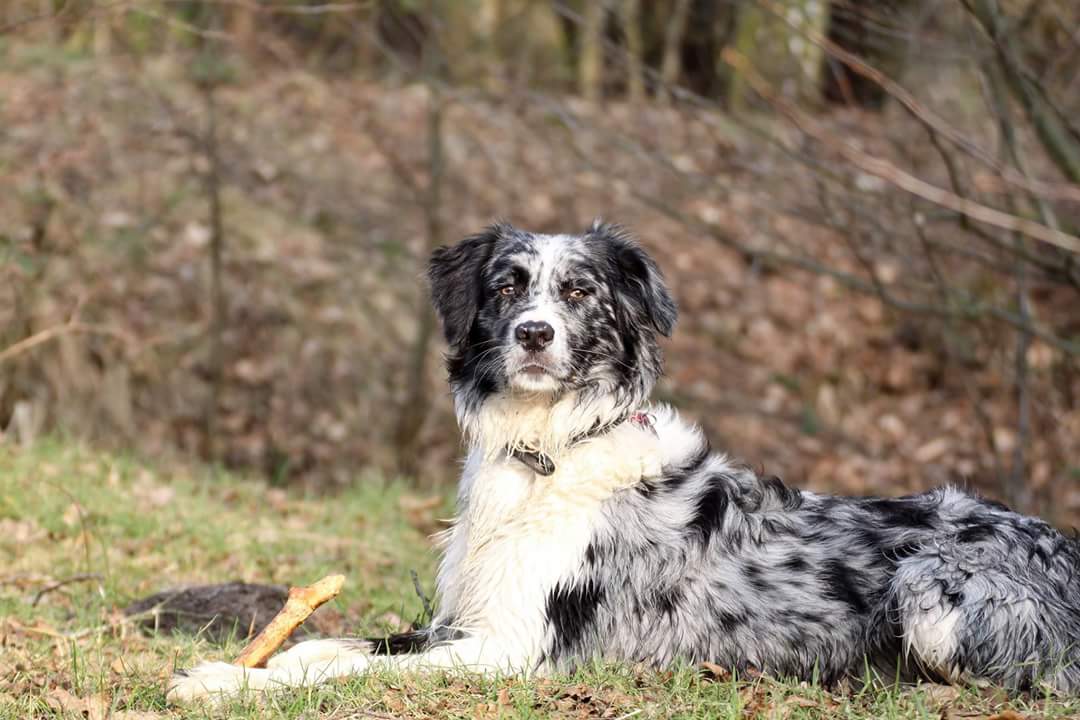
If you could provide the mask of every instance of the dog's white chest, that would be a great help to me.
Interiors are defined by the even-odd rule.
[[[449,537],[440,578],[440,594],[447,619],[515,645],[512,650],[535,658],[542,649],[534,646],[542,636],[546,601],[558,584],[572,582],[580,570],[585,551],[595,531],[603,503],[615,493],[660,472],[654,437],[648,432],[628,425],[577,447],[556,459],[556,473],[547,477],[536,475],[519,461],[504,457],[486,460],[478,450],[471,455],[465,469],[462,513]]]

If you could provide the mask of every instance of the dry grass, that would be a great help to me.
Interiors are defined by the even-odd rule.
[[[324,612],[321,626],[335,632],[378,631],[397,627],[420,614],[421,605],[412,588],[408,569],[415,568],[428,587],[435,562],[425,536],[447,508],[441,503],[414,497],[398,486],[368,477],[334,498],[300,497],[208,469],[166,465],[156,467],[125,457],[96,453],[74,444],[54,441],[26,450],[0,445],[0,718],[53,717],[140,719],[162,717],[306,718],[465,717],[578,717],[582,718],[721,717],[831,718],[1068,717],[1080,711],[1078,704],[1062,700],[1007,699],[992,692],[931,686],[900,688],[874,683],[864,688],[829,691],[808,684],[788,684],[761,677],[745,681],[688,667],[664,674],[624,667],[593,667],[569,677],[532,681],[451,674],[420,678],[374,675],[258,699],[246,698],[224,707],[176,710],[165,707],[161,685],[174,666],[233,655],[239,643],[222,648],[197,637],[146,637],[135,630],[118,611],[132,599],[167,586],[198,581],[306,582],[333,570],[348,575],[346,592]]]

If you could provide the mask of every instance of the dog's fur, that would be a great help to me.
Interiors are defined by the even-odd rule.
[[[895,499],[830,497],[791,489],[712,452],[700,432],[667,407],[645,405],[662,366],[657,336],[672,333],[677,311],[655,263],[620,228],[596,222],[583,236],[530,234],[502,224],[433,254],[429,274],[433,298],[449,344],[448,367],[457,413],[469,446],[459,493],[460,515],[441,539],[444,554],[438,577],[439,611],[429,628],[376,641],[335,640],[307,641],[272,659],[267,669],[246,670],[221,663],[203,664],[172,679],[168,697],[180,701],[220,691],[304,684],[384,666],[410,670],[453,667],[526,673],[565,670],[596,658],[657,666],[700,661],[829,683],[876,668],[891,677],[993,682],[1018,691],[1042,685],[1069,693],[1080,691],[1080,544],[1040,521],[951,488]],[[546,344],[524,342],[523,323],[547,323]]]

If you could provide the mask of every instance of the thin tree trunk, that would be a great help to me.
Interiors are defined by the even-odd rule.
[[[1020,511],[1033,511],[1031,504],[1031,493],[1026,483],[1027,473],[1026,449],[1030,436],[1030,408],[1028,352],[1032,342],[1031,332],[1022,330],[1017,332],[1017,343],[1014,353],[1014,388],[1017,412],[1015,446],[1008,472],[1003,479],[1003,492],[1010,505]],[[1000,74],[992,70],[989,74],[995,102],[998,106],[998,122],[1004,140],[1003,152],[1023,173],[1023,167],[1017,154],[1015,132],[1008,111],[1007,101]],[[1018,315],[1025,324],[1031,321],[1031,306],[1028,288],[1027,268],[1025,262],[1017,262],[1014,275]],[[1026,240],[1019,233],[1013,233],[1014,243],[1022,253]],[[1010,194],[1008,198],[1010,212],[1016,214],[1018,210],[1016,199]]]
[[[231,28],[230,32],[239,48],[246,54],[250,55],[255,49],[256,20],[257,16],[255,8],[249,6],[237,6],[232,8],[230,22]]]
[[[643,41],[641,23],[641,0],[624,0],[623,7],[623,21],[627,45],[627,90],[630,103],[636,106],[642,104],[645,98],[645,89],[643,73]]]
[[[763,11],[754,3],[746,3],[738,6],[737,10],[736,27],[733,45],[736,51],[748,58],[753,56],[753,49],[757,44],[763,18]],[[727,94],[727,106],[732,113],[737,114],[744,112],[748,106],[749,85],[747,72],[740,68],[729,64],[731,73]]]
[[[42,17],[41,24],[43,28],[43,40],[51,44],[56,42],[59,36],[59,22],[56,18],[56,11],[53,5],[53,0],[39,0],[39,15]]]
[[[218,437],[219,427],[218,407],[224,379],[224,355],[223,338],[226,321],[226,308],[222,272],[222,259],[225,240],[223,223],[220,182],[221,168],[218,144],[217,117],[217,104],[213,84],[207,84],[203,89],[207,114],[207,125],[204,141],[205,152],[209,166],[204,183],[208,206],[211,235],[209,248],[210,252],[211,318],[209,329],[209,341],[210,347],[208,365],[210,376],[210,389],[205,408],[205,455],[213,460],[219,459],[221,444]]]
[[[658,97],[662,101],[669,101],[674,95],[673,91],[680,78],[681,72],[681,53],[690,7],[690,0],[676,0],[672,13],[668,20],[665,30],[664,46],[660,72],[662,87],[662,92],[658,93]]]
[[[496,63],[512,63],[513,47],[516,33],[510,33],[507,27],[511,10],[507,6],[508,0],[490,0],[490,7],[485,8],[484,18],[490,18],[491,24],[490,28],[485,29],[485,33],[491,40]],[[509,74],[513,75],[513,69]]]
[[[105,57],[111,54],[112,48],[112,19],[110,11],[101,0],[97,0],[92,8],[93,13],[90,19],[93,30],[92,39],[94,57]]]
[[[1027,482],[1028,474],[1027,450],[1031,437],[1031,415],[1030,370],[1027,357],[1034,338],[1029,330],[1019,330],[1014,357],[1014,388],[1017,412],[1016,427],[1016,442],[1008,476],[1004,480],[1003,493],[1013,507],[1024,512],[1039,512],[1033,501],[1033,493]],[[1020,152],[1008,102],[1004,69],[999,66],[993,66],[985,72],[992,94],[999,126],[1003,140],[1003,153],[1008,156],[1004,159],[1013,165],[1023,177],[1030,178],[1026,162]],[[1020,319],[1026,326],[1034,322],[1027,263],[1017,262],[1014,275],[1017,307]],[[1029,193],[1029,197],[1044,224],[1055,229],[1059,228],[1058,220],[1050,204],[1036,193]],[[1020,233],[1014,233],[1014,244],[1022,252],[1026,249],[1026,240]],[[1011,212],[1017,214],[1019,209],[1014,195],[1007,196]]]
[[[599,102],[602,96],[603,70],[603,57],[602,40],[604,13],[604,5],[602,0],[584,0],[584,21],[580,36],[581,42],[579,57],[579,89],[582,96],[591,103]]]
[[[421,431],[431,406],[427,381],[429,351],[436,329],[435,318],[424,291],[419,298],[417,332],[413,345],[407,374],[408,392],[406,401],[399,415],[395,435],[398,470],[404,475],[414,477],[418,470],[418,443]],[[429,105],[427,119],[429,177],[424,205],[426,248],[425,257],[442,243],[443,233],[441,207],[445,165],[443,142],[444,101],[439,84],[443,59],[439,50],[437,33],[433,31],[426,39],[424,50],[424,80],[427,86]],[[435,17],[436,10],[434,0],[429,0],[428,6],[431,17]]]
[[[172,57],[178,52],[179,39],[177,29],[172,26],[164,23],[159,32],[163,35],[161,40],[162,46],[161,52],[162,56]],[[154,8],[160,17],[167,17],[169,13],[173,11],[168,0],[159,0],[154,4]]]

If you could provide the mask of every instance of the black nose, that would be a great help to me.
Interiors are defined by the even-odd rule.
[[[554,340],[554,328],[546,322],[538,321],[530,321],[519,324],[515,330],[515,337],[528,351],[541,351]]]

